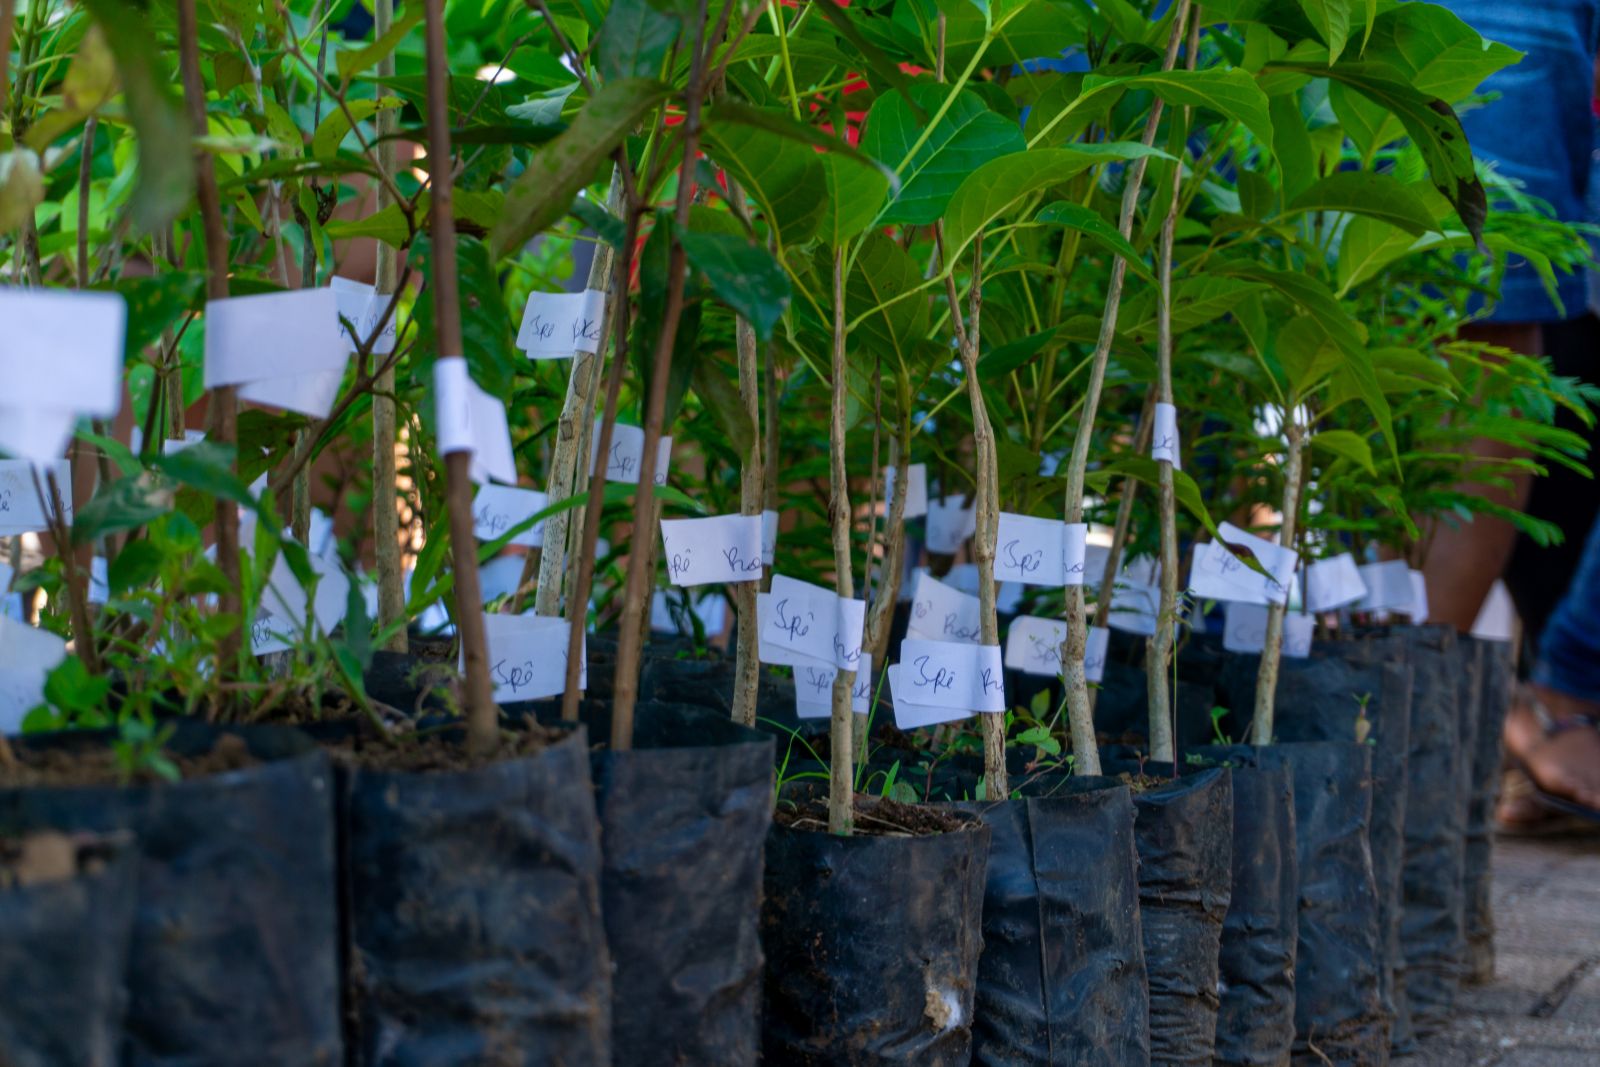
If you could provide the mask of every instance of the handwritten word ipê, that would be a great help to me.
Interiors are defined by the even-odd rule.
[[[790,617],[787,612],[788,604],[788,597],[776,602],[774,609],[774,626],[778,631],[786,634],[791,640],[808,635],[811,628],[809,624],[798,616]],[[813,613],[807,612],[807,617],[814,621]]]
[[[952,688],[956,677],[954,672],[942,666],[936,667],[931,675],[927,672],[931,657],[925,655],[916,658],[915,663],[918,670],[918,676],[912,683],[919,688],[926,688],[931,686],[933,692],[937,693],[942,689],[948,690]]]
[[[1043,559],[1043,551],[1038,549],[1019,553],[1017,547],[1021,542],[1017,539],[1012,539],[1003,546],[1003,550],[1006,555],[1008,568],[1024,575],[1029,575],[1041,567]]]

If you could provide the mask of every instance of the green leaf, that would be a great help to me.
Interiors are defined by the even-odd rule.
[[[595,42],[596,64],[606,84],[633,77],[648,78],[659,77],[668,52],[678,39],[683,23],[679,17],[646,0],[613,0]]]
[[[917,265],[897,242],[875,230],[862,240],[855,264],[846,284],[846,300],[853,317],[863,314],[869,308],[879,308],[863,319],[857,331],[858,339],[864,339],[900,362],[901,366],[909,370],[921,363],[917,355],[928,329],[929,308],[927,300],[916,297],[901,300],[883,307],[889,300],[921,285],[923,279]]]
[[[1269,111],[1274,130],[1273,153],[1278,163],[1285,197],[1291,201],[1311,186],[1318,176],[1316,157],[1301,109],[1299,92],[1290,92],[1271,97]]]
[[[565,131],[534,151],[525,170],[508,191],[502,217],[492,232],[490,246],[495,259],[522,245],[565,215],[579,191],[591,181],[600,165],[652,108],[670,96],[670,89],[661,83],[643,79],[625,79],[607,84],[584,107]]]
[[[560,122],[566,102],[580,85],[579,81],[573,81],[565,85],[543,91],[520,104],[512,105],[507,108],[508,116],[525,121],[535,126],[557,126]]]
[[[1474,239],[1481,240],[1487,212],[1487,194],[1477,176],[1467,138],[1458,117],[1446,102],[1417,91],[1392,67],[1380,63],[1346,60],[1326,68],[1312,64],[1284,62],[1269,64],[1268,70],[1293,70],[1334,80],[1396,116],[1425,162],[1435,187],[1450,201]]]
[[[1331,63],[1337,60],[1344,49],[1349,35],[1351,12],[1351,0],[1300,0],[1301,7],[1329,50]]]
[[[33,217],[36,209],[44,200],[45,188],[38,154],[31,149],[20,147],[8,152],[0,153],[0,231],[14,230]]]
[[[1289,203],[1286,214],[1310,211],[1336,211],[1379,219],[1417,236],[1437,227],[1438,223],[1423,198],[1392,174],[1361,171],[1338,171],[1316,182]]]
[[[425,12],[425,5],[419,3],[410,5],[410,9],[390,26],[387,32],[362,48],[355,50],[342,50],[336,53],[336,65],[341,81],[347,84],[353,76],[371,68],[393,52],[400,43],[423,19]]]
[[[941,218],[960,184],[969,174],[996,157],[1023,151],[1026,146],[1017,124],[990,110],[979,94],[964,89],[924,139],[927,123],[919,119],[906,99],[899,95],[881,95],[869,111],[861,141],[862,150],[895,170],[903,185],[880,216],[880,222],[928,225]],[[948,90],[940,85],[919,82],[911,87],[912,98],[932,117]]]
[[[571,214],[614,249],[620,250],[626,235],[625,225],[603,205],[585,197],[578,197],[573,201]]]
[[[348,101],[348,116],[345,108],[334,107],[318,126],[312,137],[311,146],[312,155],[319,159],[331,159],[337,155],[340,145],[352,129],[352,120],[357,123],[366,121],[379,111],[401,107],[401,98],[389,96],[378,99],[361,99]]]
[[[158,340],[164,330],[175,325],[180,316],[196,307],[204,288],[204,277],[196,272],[167,269],[160,273],[143,277],[125,277],[115,282],[114,289],[123,295],[127,305],[124,351],[127,359],[133,361],[141,358],[145,348]]]
[[[1486,40],[1445,5],[1431,3],[1394,5],[1370,22],[1370,38],[1364,49],[1363,58],[1388,64],[1403,74],[1405,81],[1419,92],[1454,103],[1465,99],[1490,75],[1521,60],[1522,54],[1507,45]]]
[[[1212,68],[1192,71],[1179,70],[1113,77],[1090,75],[1084,79],[1082,92],[1077,99],[1057,116],[1057,121],[1098,97],[1137,89],[1150,90],[1170,105],[1208,109],[1239,122],[1255,136],[1261,146],[1273,145],[1273,129],[1267,98],[1253,77],[1246,70]],[[1030,141],[1044,135],[1044,130],[1030,136]]]
[[[1394,460],[1397,478],[1403,477],[1393,423],[1392,410],[1378,380],[1368,352],[1363,347],[1359,352],[1351,354],[1336,377],[1344,380],[1362,400],[1374,418]]]
[[[128,207],[137,229],[147,233],[160,231],[188,207],[195,185],[190,125],[167,68],[164,50],[156,43],[153,21],[142,8],[125,0],[85,0],[83,5],[101,27],[115,57],[127,111],[137,135],[138,179]]]
[[[1312,447],[1332,453],[1336,456],[1352,461],[1373,475],[1376,473],[1370,446],[1366,439],[1352,431],[1337,429],[1320,431],[1309,440]]]
[[[803,243],[813,237],[823,216],[826,184],[821,156],[809,146],[757,125],[730,121],[705,128],[705,142],[708,155],[734,179],[752,199],[783,247]]]
[[[888,176],[875,167],[863,167],[835,154],[823,154],[820,159],[823,170],[826,193],[820,227],[820,236],[827,245],[836,248],[868,227],[884,205],[890,187]]]
[[[484,243],[469,236],[457,236],[457,265],[463,345],[471,376],[479,386],[495,396],[508,397],[512,395],[515,375],[527,364],[515,350],[511,316],[505,304],[496,267]],[[412,355],[425,359],[436,358],[435,304],[431,298],[415,302],[416,340]],[[433,276],[433,246],[430,234],[419,235],[413,248],[413,265],[431,285]]]
[[[747,455],[754,439],[755,427],[744,405],[737,386],[733,384],[717,360],[702,358],[696,361],[692,375],[692,387],[702,403],[714,414],[730,445],[740,457]]]
[[[107,583],[109,592],[114,595],[149,584],[158,574],[163,558],[161,550],[148,540],[138,539],[128,542],[111,562],[107,571]]]
[[[738,236],[716,233],[679,232],[678,238],[691,264],[705,274],[714,294],[749,322],[760,340],[770,339],[774,327],[789,306],[791,295],[788,277],[767,249]]]
[[[1223,262],[1214,267],[1220,274],[1256,282],[1275,288],[1316,319],[1331,340],[1348,355],[1366,352],[1366,329],[1322,282],[1309,275],[1291,271],[1279,271],[1240,262]]]

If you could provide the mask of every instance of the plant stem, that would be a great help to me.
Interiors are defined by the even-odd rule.
[[[829,510],[834,557],[835,589],[841,601],[853,598],[850,534],[851,516],[848,478],[845,455],[847,391],[847,370],[845,357],[844,250],[836,248],[833,259],[833,296],[834,308],[831,371],[830,463],[830,495]],[[829,832],[849,836],[853,831],[854,769],[852,692],[856,671],[839,669],[833,685],[830,731],[830,781],[828,805]]]
[[[52,468],[46,468],[44,484],[40,481],[38,467],[33,467],[33,477],[36,491],[44,510],[55,547],[65,572],[68,604],[74,631],[74,649],[90,675],[100,675],[101,667],[94,629],[89,611],[85,570],[73,546],[61,487]]]
[[[1155,635],[1147,641],[1146,660],[1150,754],[1154,762],[1176,764],[1174,709],[1168,666],[1172,655],[1177,614],[1178,559],[1174,465],[1168,458],[1157,460],[1160,573],[1160,596]],[[1157,403],[1174,404],[1172,377],[1173,345],[1171,310],[1173,247],[1177,221],[1181,212],[1182,168],[1173,166],[1171,199],[1160,231],[1158,255],[1158,285]],[[1199,20],[1198,9],[1189,29],[1186,67],[1193,71],[1197,57]],[[1177,155],[1181,157],[1191,110],[1186,107],[1178,130],[1171,137]]]
[[[208,301],[228,299],[229,247],[212,157],[209,151],[197,147],[194,154],[198,199],[206,245]],[[195,0],[178,0],[178,25],[184,94],[188,102],[193,136],[202,138],[207,132],[206,91],[200,67]],[[220,613],[242,619],[237,507],[232,500],[219,497],[215,508],[217,560],[225,578],[225,588],[218,600]],[[208,436],[215,443],[229,448],[236,444],[237,388],[222,385],[211,391]],[[226,685],[237,670],[242,640],[242,632],[237,625],[218,638],[217,681]]]
[[[1116,579],[1119,575],[1139,486],[1138,480],[1127,476],[1122,482],[1122,491],[1110,546],[1097,597],[1093,625],[1102,629],[1107,626],[1114,596]],[[1133,455],[1143,455],[1150,445],[1156,392],[1152,389],[1147,393],[1132,448]]]
[[[388,634],[384,647],[391,652],[407,653],[409,645],[405,616],[405,601],[397,489],[397,416],[395,396],[396,381],[393,366],[378,374],[373,397],[373,437],[374,441],[373,508],[379,632]],[[396,143],[390,138],[398,121],[394,108],[380,108],[375,115],[378,138],[377,158],[380,170],[392,178],[397,165]],[[398,287],[398,251],[384,241],[378,241],[374,289],[379,297],[391,296]],[[380,38],[392,27],[394,0],[374,0],[374,39]],[[381,59],[378,66],[379,79],[394,76],[394,60],[392,52]],[[386,183],[378,184],[376,208],[381,211],[392,203]],[[389,94],[381,81],[377,90],[380,100]]]
[[[619,637],[613,701],[612,748],[620,752],[632,748],[634,707],[637,696],[639,661],[654,579],[657,530],[654,493],[656,452],[662,435],[668,382],[677,330],[683,308],[686,279],[686,255],[680,242],[673,240],[669,256],[668,285],[653,361],[633,525],[634,545],[629,557]],[[702,108],[709,51],[706,45],[707,0],[699,0],[688,84],[676,205],[676,225],[688,231],[694,193]],[[714,39],[719,36],[733,5],[724,7]]]
[[[1126,276],[1127,262],[1119,255],[1113,259],[1096,347],[1092,357],[1090,377],[1070,459],[1065,494],[1066,523],[1082,523],[1084,487],[1096,412],[1104,381],[1106,365],[1115,336],[1118,313]],[[1068,629],[1061,656],[1076,774],[1097,775],[1101,771],[1084,668],[1087,639],[1087,615],[1082,585],[1069,585],[1064,588]],[[1125,240],[1129,239],[1148,157],[1140,157],[1129,166],[1122,197],[1119,230]],[[1164,72],[1173,69],[1191,0],[1180,0],[1163,61]],[[1141,142],[1147,147],[1154,144],[1163,107],[1161,97],[1154,97]]]
[[[576,352],[570,370],[567,391],[560,415],[547,486],[547,506],[554,505],[583,490],[576,488],[581,472],[587,474],[589,468],[582,458],[591,455],[590,419],[612,329],[613,315],[604,317],[595,353]],[[562,615],[562,586],[568,572],[568,543],[582,534],[571,529],[569,511],[551,516],[545,523],[534,606],[535,614],[551,617]],[[612,284],[611,270],[614,257],[611,247],[602,240],[596,245],[587,281],[587,288],[608,291],[607,301],[627,300],[626,278],[620,290]],[[623,179],[614,167],[607,202],[608,210],[617,215],[623,210]],[[568,604],[567,617],[584,618],[587,604]]]
[[[764,503],[760,390],[757,337],[751,324],[741,316],[736,320],[736,342],[740,399],[750,424],[750,445],[741,462],[741,515],[760,517]],[[738,614],[738,626],[732,713],[734,720],[752,728],[756,723],[759,674],[757,603],[759,580],[733,584],[734,601]],[[744,196],[738,183],[730,177],[728,184],[729,204],[734,213],[748,222]]]
[[[780,439],[779,416],[779,395],[775,345],[769,344],[764,351],[764,423],[762,428],[764,435],[763,470],[764,508],[779,515],[779,507],[777,459]],[[761,592],[769,591],[774,561],[766,559],[761,582]]]
[[[1256,688],[1252,733],[1252,742],[1256,745],[1269,745],[1273,740],[1276,683],[1280,664],[1284,615],[1287,603],[1273,603],[1268,606],[1267,623]],[[1285,434],[1288,444],[1284,475],[1283,512],[1278,544],[1291,549],[1295,542],[1301,493],[1302,457],[1306,429],[1293,421],[1294,410],[1285,408]]]
[[[902,366],[897,379],[900,420],[896,435],[890,438],[890,463],[895,469],[894,487],[886,506],[885,543],[880,582],[875,597],[869,607],[865,630],[865,648],[871,653],[873,665],[885,664],[894,610],[898,600],[904,566],[905,541],[904,514],[908,494],[910,445],[910,428],[909,383]],[[876,479],[879,475],[875,469],[872,476]]]
[[[431,214],[434,260],[433,286],[437,329],[437,349],[440,359],[464,359],[453,209],[454,182],[450,133],[448,65],[443,22],[443,0],[425,0],[428,125],[428,165],[432,180]],[[492,698],[472,510],[471,453],[462,451],[446,455],[446,496],[455,576],[456,620],[462,642],[465,671],[465,702],[468,751],[483,757],[493,751],[498,741],[498,710]]]

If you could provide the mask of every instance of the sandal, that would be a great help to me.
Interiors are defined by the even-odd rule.
[[[1589,825],[1600,825],[1600,810],[1551,792],[1542,786],[1529,761],[1508,747],[1505,758],[1525,784],[1513,785],[1509,779],[1506,784],[1513,790],[1506,799],[1528,796],[1547,810],[1580,820]],[[1517,705],[1526,709],[1536,718],[1543,740],[1548,740],[1576,730],[1600,730],[1600,715],[1579,713],[1564,719],[1556,719],[1539,698],[1525,689],[1518,696]]]
[[[1596,823],[1589,819],[1563,812],[1550,810],[1545,804],[1539,790],[1522,770],[1511,768],[1502,772],[1502,784],[1493,819],[1494,832],[1501,837],[1527,839],[1546,839],[1592,833],[1596,830]],[[1508,809],[1531,810],[1531,814],[1513,819],[1504,817]]]

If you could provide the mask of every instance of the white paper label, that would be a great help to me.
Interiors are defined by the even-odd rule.
[[[839,672],[828,664],[807,664],[794,666],[797,718],[810,720],[830,718],[832,713],[832,688]],[[870,654],[862,653],[852,687],[851,707],[854,713],[865,714],[869,709],[873,683]]]
[[[1090,626],[1087,633],[1086,652],[1084,664],[1086,681],[1093,683],[1099,683],[1103,678],[1108,652],[1110,631],[1106,628]]]
[[[117,414],[121,401],[126,302],[119,293],[0,287],[0,407],[6,408],[5,420],[18,411],[41,411],[61,415],[109,418]]]
[[[645,432],[639,427],[618,423],[614,427],[606,465],[605,476],[607,481],[638,484]],[[654,480],[655,485],[665,485],[669,472],[672,438],[664,436],[659,439]],[[591,474],[595,472],[601,429],[597,423],[593,430],[591,442]]]
[[[1264,577],[1251,570],[1224,546],[1215,542],[1195,543],[1189,579],[1189,593],[1198,600],[1211,600],[1264,605],[1267,601]]]
[[[1156,462],[1165,461],[1171,463],[1174,469],[1181,469],[1180,446],[1176,405],[1158,402],[1155,406],[1154,426],[1151,441],[1151,455]]]
[[[66,642],[55,635],[0,614],[0,731],[11,735],[20,732],[21,724],[28,711],[43,701],[44,687],[48,674],[66,658]]]
[[[980,635],[980,606],[978,598],[961,592],[923,572],[918,575],[909,618],[908,635],[934,640],[976,643]]]
[[[1285,604],[1298,562],[1296,551],[1241,529],[1225,521],[1218,529],[1222,539],[1229,546],[1243,547],[1249,550],[1272,578],[1268,579],[1252,569],[1245,568],[1250,578],[1240,579],[1237,572],[1229,572],[1234,580],[1244,582],[1247,588],[1259,589],[1268,600],[1275,603]]]
[[[509,554],[497,556],[479,566],[480,599],[482,604],[487,605],[499,598],[513,594],[518,589],[526,560],[522,555]]]
[[[551,617],[486,613],[484,617],[491,680],[494,687],[493,700],[503,703],[535,700],[564,694],[569,656],[570,625],[566,620]],[[579,687],[586,688],[586,662],[580,666]]]
[[[1159,607],[1159,565],[1152,557],[1140,556],[1128,562],[1113,584],[1111,610],[1107,625],[1120,631],[1148,637],[1154,635]],[[1102,560],[1098,568],[1103,575],[1104,564]]]
[[[929,552],[948,555],[958,552],[965,541],[975,533],[976,523],[975,505],[969,504],[965,498],[942,498],[929,502],[926,520],[925,543]]]
[[[865,608],[864,600],[842,599],[833,591],[782,575],[773,575],[770,593],[758,596],[758,615],[762,646],[784,649],[816,660],[830,662],[841,669],[853,669],[860,658]]]
[[[524,311],[516,343],[531,359],[568,358],[579,352],[595,353],[598,349],[605,311],[606,293],[590,289],[580,293],[530,293]]]
[[[994,575],[997,579],[1031,585],[1062,586],[1068,584],[1082,585],[1084,578],[1086,525],[1005,513],[999,515]]]
[[[755,581],[761,579],[763,566],[761,516],[726,515],[702,519],[660,520],[665,559],[671,584],[682,586],[692,586],[717,583]]]
[[[1359,568],[1360,575],[1368,591],[1366,596],[1356,605],[1356,609],[1364,612],[1385,611],[1409,611],[1413,600],[1413,589],[1410,574],[1410,569],[1404,560],[1392,560],[1364,565]]]
[[[1409,571],[1411,597],[1406,612],[1410,617],[1413,624],[1420,625],[1426,622],[1429,616],[1429,607],[1426,581],[1423,572],[1414,569]]]
[[[473,502],[474,530],[477,540],[494,541],[545,509],[547,505],[547,495],[542,492],[508,486],[486,485],[479,489]],[[542,543],[544,522],[542,520],[510,539],[509,544],[538,548]]]
[[[309,555],[309,563],[317,578],[314,596],[309,598],[281,551],[275,556],[274,564],[253,621],[251,634],[252,652],[257,655],[287,650],[302,636],[309,620],[323,636],[329,633],[342,621],[348,605],[349,579],[337,563],[314,555]],[[253,525],[247,521],[240,528],[240,546],[254,544]]]
[[[918,706],[966,712],[1002,712],[1005,708],[1002,654],[1000,647],[908,638],[902,644],[898,675],[901,683],[900,691],[895,694],[896,701]]]
[[[1014,619],[1008,631],[1004,663],[1005,667],[1033,675],[1053,677],[1061,674],[1061,650],[1067,635],[1067,625],[1063,620],[1029,616]]]
[[[762,531],[763,557],[768,566],[773,566],[775,558],[779,523],[779,512],[765,509],[762,513]]]
[[[239,398],[249,402],[302,413],[315,418],[326,417],[335,403],[344,375],[342,369],[280,378],[264,379],[239,386]]]
[[[1268,615],[1268,610],[1265,606],[1245,603],[1229,602],[1224,605],[1225,619],[1223,646],[1227,651],[1246,654],[1263,652]]]
[[[1287,612],[1284,619],[1282,655],[1291,658],[1309,658],[1311,651],[1316,621],[1315,616],[1296,612]]]
[[[12,536],[24,533],[48,530],[49,524],[45,501],[51,499],[46,470],[53,469],[61,494],[68,524],[72,521],[72,482],[69,462],[63,458],[38,468],[38,485],[34,480],[34,464],[23,460],[0,460],[0,536]],[[39,491],[42,487],[45,495],[42,501]]]
[[[8,407],[0,399],[0,454],[39,463],[48,463],[62,457],[71,441],[77,424],[77,416],[70,412],[61,412],[38,409],[20,409]]]
[[[1347,552],[1331,558],[1319,560],[1306,568],[1306,600],[1308,610],[1314,613],[1331,611],[1359,601],[1367,595],[1367,589],[1353,556]]]
[[[434,374],[438,448],[441,456],[463,451],[471,454],[470,478],[480,485],[491,479],[505,483],[515,483],[517,477],[505,406],[471,381],[465,360],[459,357],[439,358],[435,363]]]
[[[910,464],[908,468],[908,477],[905,503],[902,517],[907,520],[927,515],[929,510],[926,470],[926,464]],[[885,516],[891,514],[891,506],[893,498],[896,466],[884,467],[884,500],[881,506]]]
[[[390,302],[389,295],[379,296],[374,286],[334,275],[329,286],[336,297],[341,329],[352,351],[358,350],[361,343],[371,338]],[[398,306],[384,326],[383,332],[376,337],[370,350],[373,354],[384,355],[392,353],[396,342]],[[345,324],[347,320],[358,331],[353,334]]]
[[[330,289],[314,288],[207,301],[205,317],[205,383],[206,389],[343,369],[348,357],[348,345],[341,333],[336,294]]]

